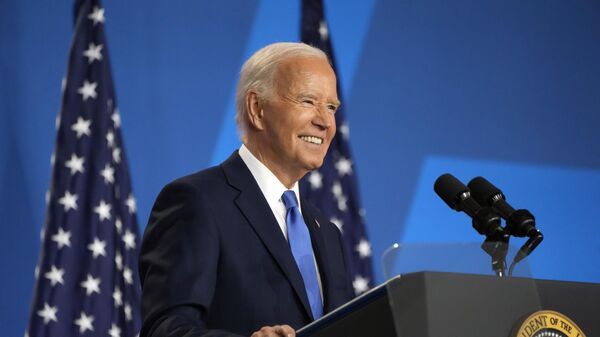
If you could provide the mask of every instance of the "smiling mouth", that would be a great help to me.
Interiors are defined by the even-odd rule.
[[[319,145],[323,143],[323,139],[318,137],[312,136],[299,136],[300,139],[308,143],[315,144]]]

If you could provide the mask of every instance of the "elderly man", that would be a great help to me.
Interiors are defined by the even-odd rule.
[[[140,273],[143,289],[142,303],[143,325],[141,336],[295,336],[294,331],[351,299],[353,294],[339,230],[299,195],[298,182],[306,173],[321,166],[336,129],[335,113],[340,104],[337,97],[335,74],[322,50],[300,43],[276,43],[259,50],[244,65],[241,72],[236,97],[237,121],[243,145],[220,165],[177,180],[169,184],[161,191],[152,210],[141,249]]]

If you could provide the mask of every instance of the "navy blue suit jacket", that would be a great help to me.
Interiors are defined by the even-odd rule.
[[[167,185],[159,194],[152,210],[142,244],[140,258],[140,274],[142,285],[142,306],[143,324],[141,336],[247,336],[264,326],[288,324],[297,330],[313,320],[301,275],[296,265],[287,241],[258,185],[239,155],[236,151],[231,157],[220,165],[177,180]],[[351,299],[353,294],[348,268],[339,230],[306,201],[301,199],[303,217],[308,227],[322,283],[325,313],[329,312]]]

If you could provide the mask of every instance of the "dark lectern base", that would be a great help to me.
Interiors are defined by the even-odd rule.
[[[600,284],[539,280],[520,278],[502,279],[490,276],[432,272],[420,272],[400,276],[352,301],[335,311],[298,331],[298,337],[397,337],[509,337],[513,329],[520,324],[523,319],[538,310],[552,310],[557,311],[571,318],[588,337],[600,336]]]

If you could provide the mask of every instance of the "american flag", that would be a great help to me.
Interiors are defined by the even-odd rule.
[[[349,128],[342,107],[336,113],[337,134],[330,147],[322,167],[310,173],[301,181],[300,186],[302,195],[316,205],[342,231],[345,246],[350,255],[354,291],[357,295],[363,293],[373,286],[373,278],[371,260],[371,246],[366,233],[364,221],[364,211],[360,206],[357,183],[356,172],[352,162],[349,141]],[[322,0],[302,0],[301,41],[321,49],[328,55],[335,71],[335,61],[327,24],[325,18]],[[338,79],[338,97],[341,93]]]
[[[126,337],[138,334],[140,327],[140,284],[137,276],[138,234],[136,215],[136,202],[133,196],[120,128],[121,120],[114,93],[104,29],[104,10],[98,0],[85,0],[75,2],[75,30],[70,51],[67,74],[63,81],[61,110],[56,122],[57,132],[55,151],[51,160],[53,168],[47,200],[47,211],[42,238],[42,249],[36,272],[36,286],[26,336],[36,337],[97,336]]]

